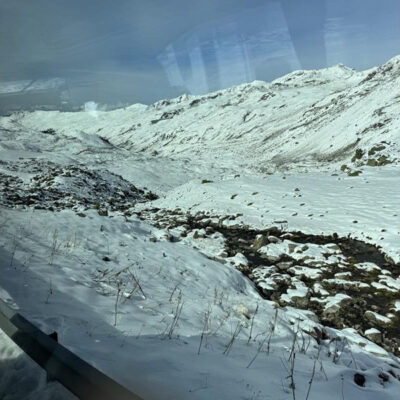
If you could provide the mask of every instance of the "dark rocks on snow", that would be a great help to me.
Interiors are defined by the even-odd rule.
[[[364,387],[365,385],[366,380],[364,375],[359,373],[356,373],[354,376],[354,382],[359,386]]]
[[[0,204],[9,207],[32,207],[36,209],[46,209],[52,211],[58,211],[64,209],[78,209],[83,211],[89,208],[98,209],[100,215],[107,215],[107,210],[118,211],[125,211],[133,206],[137,202],[144,202],[154,200],[159,197],[151,191],[145,191],[136,187],[120,176],[105,170],[91,170],[82,165],[59,165],[43,160],[32,160],[19,163],[7,163],[6,168],[12,171],[34,174],[28,182],[24,182],[19,178],[10,174],[0,173],[1,194]]]

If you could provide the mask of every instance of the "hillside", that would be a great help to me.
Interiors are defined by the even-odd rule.
[[[70,137],[82,132],[101,135],[117,146],[127,150],[170,157],[195,157],[209,162],[211,157],[223,165],[233,158],[235,165],[251,168],[261,172],[272,171],[274,167],[287,168],[340,167],[344,162],[355,168],[361,165],[398,161],[399,140],[396,128],[399,123],[398,105],[400,100],[396,89],[399,85],[400,57],[395,57],[382,66],[367,71],[357,72],[342,65],[314,71],[297,71],[269,83],[258,81],[223,90],[204,96],[182,96],[176,99],[160,101],[149,106],[134,105],[125,109],[108,112],[96,111],[85,113],[36,112],[18,117],[18,122],[27,128],[41,130],[45,127],[54,129],[59,133]]]
[[[269,83],[257,81],[202,96],[187,96],[105,112],[92,107],[77,113],[44,111],[17,113],[2,119],[0,126],[1,229],[0,236],[0,297],[46,332],[57,331],[61,343],[145,399],[319,399],[358,398],[374,400],[397,399],[400,388],[400,263],[398,214],[400,201],[399,170],[399,112],[400,59],[399,55],[382,66],[361,73],[340,65],[316,71],[296,71]],[[6,339],[0,345],[0,363],[8,372],[0,376],[0,398],[70,399],[53,384]]]

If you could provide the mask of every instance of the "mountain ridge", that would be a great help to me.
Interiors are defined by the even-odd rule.
[[[107,112],[102,111],[69,113],[39,111],[10,117],[27,128],[36,129],[51,128],[60,133],[74,136],[80,132],[104,137],[114,145],[136,152],[155,154],[168,157],[197,157],[201,159],[222,159],[229,156],[237,160],[241,167],[259,170],[324,167],[331,166],[335,169],[351,162],[353,170],[367,164],[375,164],[367,157],[372,148],[384,147],[378,156],[384,156],[387,162],[398,162],[399,143],[396,128],[400,122],[396,104],[400,101],[395,89],[400,82],[400,56],[396,56],[381,66],[360,72],[338,65],[320,70],[296,71],[268,83],[256,81],[199,96],[183,95],[171,100],[161,100],[149,106],[136,104],[126,108]]]

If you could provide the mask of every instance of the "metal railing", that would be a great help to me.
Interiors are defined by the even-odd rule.
[[[47,372],[49,379],[58,381],[60,383],[81,400],[144,400],[130,391],[92,366],[58,343],[56,339],[56,335],[47,335],[31,323],[17,312],[11,309],[4,301],[0,299],[0,328],[28,355]]]

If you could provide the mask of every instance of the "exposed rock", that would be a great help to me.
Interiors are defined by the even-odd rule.
[[[309,292],[307,286],[303,282],[299,281],[292,281],[294,289],[288,288],[286,294],[281,295],[280,300],[281,305],[291,305],[296,307],[303,308],[307,307],[309,300]]]
[[[264,235],[260,234],[258,235],[257,235],[254,241],[253,246],[252,246],[255,251],[257,251],[262,247],[268,244],[268,240]]]
[[[359,386],[364,387],[365,385],[366,379],[364,375],[359,373],[356,373],[354,376],[354,382]]]
[[[205,240],[210,240],[215,233],[223,235],[225,242],[225,250],[212,258],[219,262],[232,264],[252,280],[263,297],[281,304],[292,306],[315,313],[322,323],[336,328],[353,327],[360,334],[366,337],[365,332],[372,327],[378,328],[383,338],[381,345],[387,350],[399,355],[400,343],[398,333],[400,326],[400,313],[394,302],[398,297],[398,278],[400,274],[400,268],[375,246],[354,239],[341,237],[337,233],[327,236],[309,235],[298,232],[282,232],[277,226],[261,231],[256,231],[244,226],[233,228],[225,222],[234,221],[235,215],[214,216],[203,213],[194,216],[181,212],[168,216],[169,212],[161,212],[157,210],[154,215],[162,215],[162,220],[168,223],[173,217],[174,225],[185,229],[191,235],[196,231],[202,230],[207,234],[207,226],[204,230],[203,221],[208,219],[212,220],[208,226],[213,228],[215,232]],[[363,315],[366,311],[387,319],[388,325],[383,325],[380,319],[377,324]],[[278,243],[271,243],[267,236],[273,236],[279,239]],[[153,214],[143,213],[142,218],[148,219]]]
[[[273,243],[281,243],[282,241],[281,239],[275,236],[270,235],[267,239],[268,239],[268,242]]]
[[[1,193],[0,204],[9,207],[19,206],[24,207],[33,207],[37,209],[46,209],[55,211],[82,206],[86,209],[91,208],[118,211],[126,211],[137,201],[142,202],[155,198],[155,194],[137,188],[122,177],[106,170],[92,170],[82,165],[58,165],[40,158],[39,160],[26,161],[19,163],[9,163],[8,168],[19,172],[35,174],[27,184],[20,179],[10,175],[0,173],[0,181],[2,188],[8,188]],[[105,211],[99,211],[99,215],[103,215]]]
[[[368,152],[368,156],[372,156],[376,153],[381,151],[385,149],[385,145],[376,145],[378,146],[373,146]]]
[[[293,253],[296,248],[297,248],[298,244],[293,243],[289,243],[288,246],[288,248],[289,254]]]
[[[364,332],[365,337],[374,342],[380,344],[382,341],[382,334],[379,330],[374,328],[370,328]]]
[[[378,165],[378,162],[374,159],[368,159],[366,164],[367,166],[371,166],[374,167]]]
[[[388,326],[392,323],[391,319],[388,318],[384,316],[369,310],[367,310],[364,314],[365,318],[372,322],[374,324],[378,326]]]
[[[210,226],[207,226],[205,230],[206,234],[209,235],[215,232],[214,228]]]
[[[334,295],[336,296],[328,297],[324,302],[325,304],[324,309],[322,314],[324,319],[331,321],[338,325],[340,324],[340,319],[339,314],[341,309],[343,305],[347,304],[352,301],[351,297],[342,293]]]
[[[288,262],[280,262],[276,264],[277,268],[281,271],[285,271],[289,269],[293,264],[294,263],[290,261]]]
[[[206,234],[206,231],[203,229],[199,229],[201,230],[195,230],[193,233],[193,239],[205,238]]]
[[[360,175],[363,172],[360,170],[350,170],[352,171],[348,171],[347,174],[348,176],[352,177]]]

